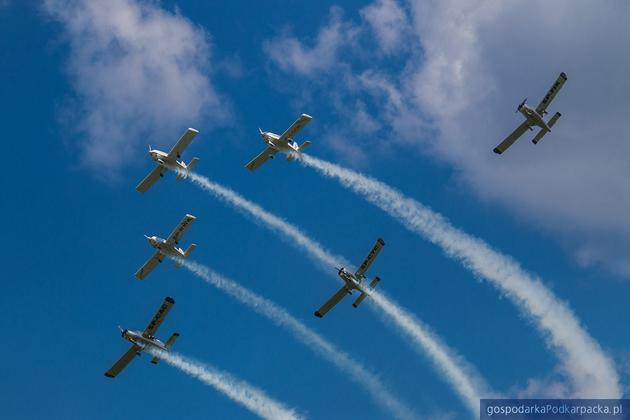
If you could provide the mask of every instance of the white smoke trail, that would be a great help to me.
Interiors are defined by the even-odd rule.
[[[204,364],[193,361],[173,352],[165,352],[161,350],[147,347],[146,351],[154,356],[211,386],[228,397],[262,418],[272,420],[280,419],[284,420],[301,419],[302,417],[295,412],[295,410],[288,408],[283,404],[274,400],[263,391],[253,386],[226,373]]]
[[[405,419],[410,419],[415,417],[410,410],[381,383],[377,377],[346,353],[336,347],[314,331],[306,326],[282,308],[271,301],[258,295],[235,282],[220,275],[206,267],[192,261],[176,259],[185,267],[211,285],[218,288],[272,321],[277,325],[288,329],[295,337],[309,348],[314,350],[341,370],[349,374],[351,378],[365,388],[375,401],[381,405],[385,410],[396,418]]]
[[[492,248],[482,240],[467,234],[455,228],[443,217],[415,200],[406,197],[399,191],[375,179],[301,153],[299,160],[325,176],[339,180],[342,185],[362,196],[397,220],[408,229],[442,248],[447,255],[459,261],[477,276],[486,279],[505,294],[526,314],[532,318],[561,362],[562,369],[571,381],[574,395],[591,398],[619,398],[621,394],[618,375],[611,360],[606,356],[599,345],[584,329],[571,309],[551,292],[538,277],[524,271],[516,261]]]
[[[319,244],[313,241],[298,228],[288,223],[281,218],[268,212],[258,205],[246,199],[237,193],[221,185],[211,181],[207,178],[192,172],[183,173],[193,182],[205,190],[239,210],[253,216],[254,220],[261,222],[267,227],[282,234],[290,239],[302,249],[307,249],[309,257],[327,271],[340,264],[345,265],[342,257],[334,255]]]
[[[381,310],[380,314],[385,316],[385,320],[390,322],[399,327],[411,341],[415,350],[421,349],[423,354],[427,354],[441,373],[453,387],[477,418],[479,414],[479,398],[499,398],[499,394],[492,392],[479,374],[470,364],[446,345],[424,324],[382,292],[371,291],[369,302],[375,304],[370,306],[373,310],[377,307]]]
[[[464,359],[438,340],[436,335],[397,304],[381,295],[382,299],[378,301],[389,321],[398,328],[401,333],[409,337],[416,351],[427,356],[468,407],[478,416],[479,398],[495,395],[491,392],[483,379]],[[244,212],[274,231],[291,240],[292,244],[300,249],[326,271],[330,272],[330,267],[339,266],[348,266],[344,258],[333,255],[317,242],[307,236],[294,226],[280,218],[268,212],[258,205],[248,200],[231,190],[209,180],[205,177],[191,172],[187,178],[216,197],[223,200],[237,209]],[[396,314],[405,314],[406,316],[396,316]]]

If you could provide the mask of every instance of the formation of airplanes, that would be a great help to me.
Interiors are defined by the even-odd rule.
[[[167,352],[180,335],[174,332],[165,343],[155,337],[155,333],[175,302],[172,297],[166,297],[144,332],[119,328],[124,339],[133,344],[123,355],[104,375],[114,379],[142,350],[155,349]],[[359,294],[352,305],[356,308],[372,293],[380,281],[380,277],[376,276],[366,285],[366,273],[386,243],[379,237],[376,242],[358,269],[354,272],[344,267],[336,268],[344,285],[313,314],[321,319],[347,295],[356,290]],[[504,152],[526,131],[536,127],[541,128],[532,141],[535,145],[550,131],[561,115],[558,111],[547,121],[543,118],[547,113],[546,109],[567,80],[566,74],[562,72],[539,104],[535,109],[526,104],[527,99],[523,100],[517,109],[525,118],[524,122],[494,149],[495,153],[500,154]],[[148,191],[169,169],[177,172],[176,180],[184,179],[200,159],[194,156],[187,165],[180,157],[198,133],[195,128],[188,128],[168,153],[149,147],[149,155],[157,166],[137,185],[136,190],[141,193]],[[173,258],[176,267],[180,266],[196,247],[193,242],[185,250],[179,247],[179,241],[197,217],[187,213],[173,231],[164,239],[157,236],[145,236],[151,247],[155,249],[154,254],[135,272],[135,277],[140,280],[145,279],[157,265],[167,258]],[[311,141],[305,141],[299,146],[293,137],[307,124],[311,121],[313,117],[302,113],[295,122],[281,135],[259,129],[260,134],[267,147],[244,167],[253,172],[279,152],[285,153],[290,162],[311,145]],[[158,364],[159,358],[153,356],[151,363]]]

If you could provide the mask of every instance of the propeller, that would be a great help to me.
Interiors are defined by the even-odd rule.
[[[334,267],[335,269],[338,273],[338,274],[342,274],[340,273],[342,272],[344,268],[343,267],[339,268],[340,267]]]
[[[119,324],[118,328],[121,332],[121,336],[124,337],[124,335],[126,331],[127,330],[123,329]]]
[[[526,102],[527,100],[527,98],[525,98],[518,106],[516,112],[520,111],[520,110]]]

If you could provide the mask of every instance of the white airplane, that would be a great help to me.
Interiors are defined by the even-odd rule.
[[[135,274],[138,279],[142,280],[154,269],[157,264],[163,261],[164,256],[168,256],[186,259],[197,245],[193,243],[185,250],[177,247],[179,240],[187,230],[196,217],[189,214],[186,214],[180,223],[165,240],[156,236],[145,236],[150,245],[157,250],[154,254]],[[182,264],[176,263],[176,268]]]
[[[287,156],[287,160],[292,161],[296,157],[291,153],[300,153],[306,149],[312,142],[306,141],[300,146],[293,140],[293,136],[299,132],[307,123],[311,121],[312,117],[306,114],[303,114],[281,135],[270,132],[264,132],[260,129],[258,129],[263,140],[267,145],[267,148],[252,160],[245,166],[248,170],[253,171],[271,158],[272,159],[277,152],[290,152]]]
[[[164,176],[168,169],[172,169],[176,168],[186,172],[192,169],[200,159],[194,156],[188,165],[185,162],[176,160],[180,159],[183,152],[198,133],[197,129],[188,128],[172,149],[168,153],[149,147],[149,154],[157,165],[136,187],[136,191],[143,193],[147,191],[159,178]],[[185,177],[184,173],[179,172],[175,180],[179,181]]]
[[[526,104],[527,98],[517,107],[517,112],[520,112],[527,119],[518,127],[504,140],[496,147],[492,150],[499,155],[506,150],[521,136],[529,129],[533,131],[533,125],[541,128],[532,141],[535,145],[541,140],[546,133],[550,132],[552,128],[560,117],[562,113],[556,112],[549,121],[545,123],[544,116],[547,112],[546,109],[559,91],[567,79],[566,73],[562,72],[539,104],[535,110]]]
[[[366,278],[365,273],[385,244],[383,239],[379,238],[361,265],[355,273],[350,272],[344,268],[338,268],[338,274],[346,284],[337,292],[313,314],[320,319],[341,300],[347,294],[352,294],[353,289],[359,290],[360,294],[353,304],[356,309],[362,301],[366,298],[368,293],[376,287],[380,280],[378,276],[373,279],[369,285],[369,291],[363,286],[363,282]]]
[[[168,351],[179,335],[177,332],[173,333],[165,343],[156,338],[154,335],[165,317],[168,313],[175,302],[172,297],[166,297],[164,301],[144,331],[136,331],[125,329],[118,327],[121,331],[121,336],[126,340],[130,341],[132,345],[129,349],[104,375],[110,378],[114,378],[133,360],[136,355],[140,356],[140,352],[149,348],[154,348],[164,351]],[[158,364],[159,358],[154,356],[151,361],[154,364]]]

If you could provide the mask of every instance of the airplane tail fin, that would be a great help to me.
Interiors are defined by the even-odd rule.
[[[200,158],[194,157],[193,157],[190,162],[186,166],[186,170],[189,171],[198,163],[199,159]],[[176,177],[176,181],[180,181],[186,177],[186,174],[182,172],[179,172]]]
[[[169,338],[165,344],[165,346],[167,350],[170,349],[170,348],[179,336],[179,333],[175,332]],[[160,359],[157,357],[153,357],[151,361],[151,363],[156,364],[158,363]]]
[[[547,124],[551,129],[554,126],[561,115],[561,113],[557,112],[551,117]],[[547,132],[547,130],[543,129],[541,129],[532,141],[536,145],[543,137]]]
[[[361,292],[360,296],[356,299],[354,303],[352,304],[354,308],[357,308],[363,300],[367,297],[367,293],[365,292]],[[380,281],[380,277],[375,277],[371,282],[369,285],[370,290],[374,290],[377,285]]]
[[[184,255],[180,258],[176,258],[174,264],[176,268],[180,268],[181,267],[183,263],[183,259],[186,259],[190,254],[197,246],[197,245],[193,243],[194,244],[190,244],[188,248],[184,251]]]
[[[302,145],[298,147],[297,152],[297,153],[301,153],[302,152],[311,145],[311,142],[307,140]],[[297,158],[297,154],[294,152],[292,152],[287,154],[287,159],[288,161],[292,161],[296,159]]]

